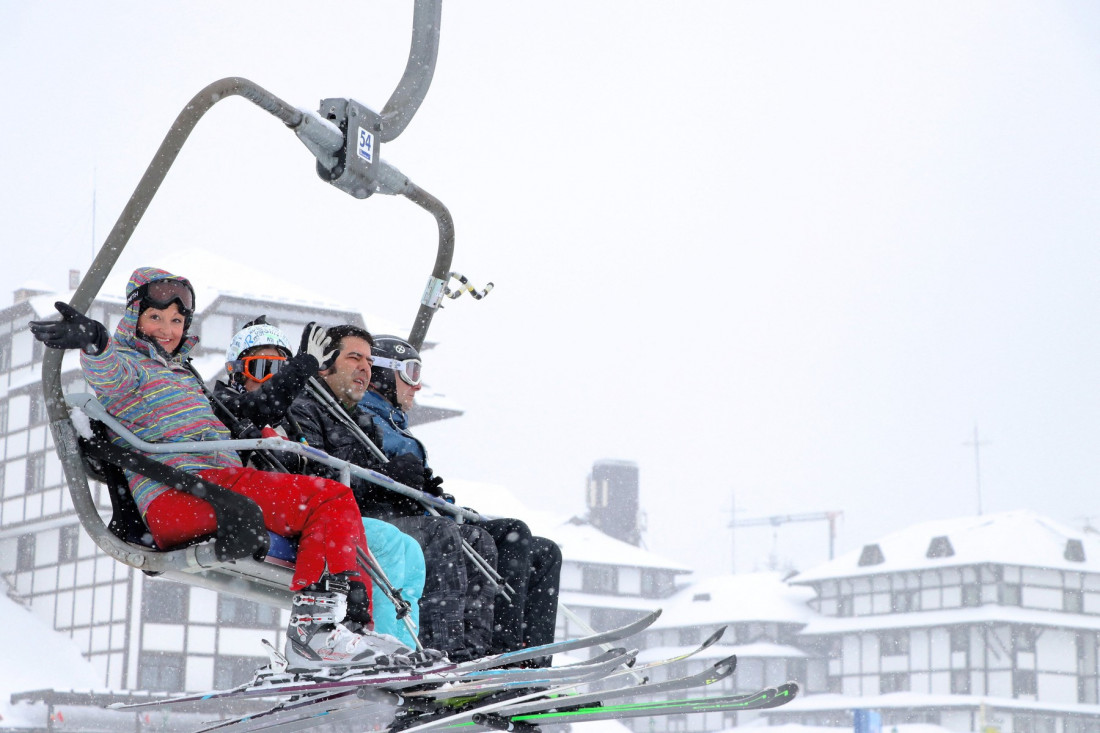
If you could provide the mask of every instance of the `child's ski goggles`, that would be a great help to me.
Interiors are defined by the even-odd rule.
[[[420,384],[422,373],[422,364],[419,359],[397,360],[384,357],[373,356],[372,367],[380,367],[394,370],[398,373],[403,381],[410,385],[415,386]]]
[[[230,375],[241,374],[250,379],[259,383],[263,383],[279,372],[286,361],[286,357],[276,356],[260,355],[256,356],[248,356],[238,360],[226,362],[226,370]]]

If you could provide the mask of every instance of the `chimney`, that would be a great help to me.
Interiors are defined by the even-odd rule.
[[[69,275],[68,286],[70,290],[76,290],[80,284],[81,276],[80,270],[74,269],[69,269]]]
[[[588,479],[587,494],[588,518],[592,525],[614,538],[639,547],[641,542],[639,494],[639,471],[636,463],[620,460],[600,460],[595,463]]]

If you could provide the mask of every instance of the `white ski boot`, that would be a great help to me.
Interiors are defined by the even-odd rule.
[[[335,583],[321,583],[330,590],[317,591],[305,589],[294,596],[285,649],[289,672],[356,666],[409,667],[413,664],[406,656],[411,650],[394,638],[362,629],[359,633],[353,632],[342,623],[346,615],[346,592],[340,592],[340,584],[338,579]]]

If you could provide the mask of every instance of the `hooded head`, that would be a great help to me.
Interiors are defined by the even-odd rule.
[[[116,330],[115,339],[122,345],[144,351],[151,355],[163,351],[156,343],[138,332],[138,319],[147,308],[165,308],[174,303],[185,317],[183,338],[169,357],[185,356],[198,341],[197,337],[189,334],[195,303],[194,289],[187,279],[157,268],[141,267],[133,272],[126,288],[126,310]]]

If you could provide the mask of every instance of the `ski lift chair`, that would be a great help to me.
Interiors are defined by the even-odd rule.
[[[419,349],[447,288],[454,243],[454,226],[446,206],[379,157],[381,144],[392,141],[404,130],[424,99],[434,73],[438,47],[442,0],[414,0],[411,49],[405,71],[380,114],[353,99],[323,99],[317,112],[293,107],[251,81],[230,77],[211,84],[194,96],[177,117],[69,304],[81,312],[87,312],[194,127],[218,101],[239,95],[279,119],[296,134],[315,158],[319,178],[362,200],[376,193],[403,196],[432,214],[437,223],[439,237],[435,262],[408,340]],[[219,518],[219,534],[182,549],[164,552],[150,547],[121,470],[122,466],[138,472],[166,470],[164,465],[107,441],[106,426],[119,435],[109,416],[90,395],[68,397],[87,407],[91,420],[84,433],[78,432],[61,386],[62,351],[47,349],[43,358],[42,385],[52,433],[79,521],[99,547],[116,560],[149,573],[267,603],[289,600],[290,570],[273,562],[255,560],[282,544],[263,533],[257,506],[227,497]],[[114,513],[108,525],[99,514],[88,483],[89,477],[103,480],[109,488]],[[218,496],[218,488],[194,476],[168,468],[167,481],[191,487],[195,492]],[[206,449],[233,444],[235,450],[276,447],[259,441],[215,441],[200,447]],[[368,479],[397,490],[403,488],[381,475],[366,471]],[[130,445],[146,453],[150,445]],[[238,528],[243,538],[230,536]],[[187,444],[171,444],[176,450]]]
[[[316,448],[278,438],[164,443],[158,445],[141,440],[107,412],[93,394],[67,394],[66,401],[81,417],[71,423],[77,431],[76,444],[86,480],[89,476],[107,485],[113,512],[110,523],[104,524],[89,492],[71,491],[78,518],[99,546],[118,560],[148,573],[267,603],[290,602],[289,590],[297,549],[295,541],[266,530],[261,511],[250,499],[150,458],[149,454],[260,450],[294,453],[338,469],[342,483],[350,484],[352,475],[433,506],[436,510],[474,521],[481,519],[476,512],[456,506],[399,483],[382,474],[333,457]],[[185,548],[163,551],[155,547],[130,492],[123,468],[207,500],[215,509],[218,527],[216,534],[198,538]],[[125,446],[111,442],[112,435],[121,439]]]

